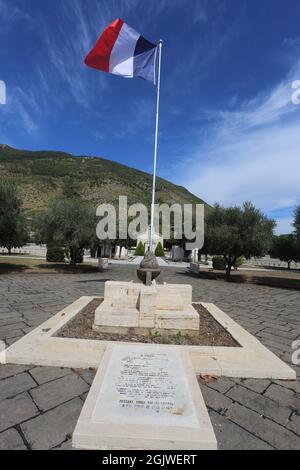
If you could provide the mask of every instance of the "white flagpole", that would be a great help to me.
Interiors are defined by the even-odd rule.
[[[151,215],[150,238],[150,252],[153,252],[153,244],[154,226],[155,206],[156,184],[157,162],[158,139],[159,119],[160,94],[161,71],[161,67],[162,47],[163,41],[160,39],[158,47],[158,62],[157,95],[156,118],[155,136],[154,155],[154,159],[153,182],[152,194]]]

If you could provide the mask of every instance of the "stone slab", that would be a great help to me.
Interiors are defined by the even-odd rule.
[[[39,412],[37,408],[28,393],[24,393],[18,395],[14,398],[7,399],[0,402],[0,414],[1,418],[0,423],[0,432],[5,430],[22,422],[31,418],[35,417]]]
[[[20,435],[16,430],[12,428],[0,434],[0,450],[27,450],[27,449]]]
[[[0,400],[13,397],[20,393],[21,393],[36,386],[36,383],[28,373],[24,372],[14,376],[1,380],[0,396]]]
[[[40,367],[34,367],[30,372],[31,375],[38,384],[41,385],[47,382],[49,382],[55,380],[71,373],[72,371],[69,369],[53,367],[46,367],[48,368]]]
[[[22,365],[8,365],[4,366],[0,365],[0,380],[17,375],[30,369],[30,366]]]
[[[78,397],[44,413],[33,419],[22,424],[21,425],[21,429],[32,450],[48,450],[59,445],[67,439],[69,435],[71,435],[79,415],[82,408],[82,403]]]
[[[90,388],[80,377],[73,373],[60,378],[54,381],[45,383],[36,388],[31,391],[31,394],[37,406],[43,411],[53,408],[67,401],[72,399],[85,392]]]
[[[114,302],[116,299],[126,295],[127,298],[131,299],[133,307],[136,306],[139,300],[140,292],[149,289],[153,289],[153,285],[146,287],[141,284],[131,282],[111,281],[107,281],[105,284],[105,288],[104,299]],[[171,297],[175,294],[180,295],[182,299],[184,304],[192,304],[192,286],[188,285],[180,284],[166,284],[161,285],[155,285],[155,289],[157,293],[158,301],[158,305],[162,301],[164,304],[166,296],[170,295]]]
[[[107,348],[73,434],[73,446],[79,448],[104,450],[125,449],[217,449],[217,444],[213,429],[187,351],[171,348],[167,346],[147,345],[115,345]]]

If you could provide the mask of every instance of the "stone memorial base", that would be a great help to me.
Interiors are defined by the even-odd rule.
[[[105,285],[105,289],[104,300],[95,312],[95,318],[93,328],[98,331],[108,333],[126,334],[133,331],[138,334],[152,334],[173,335],[179,333],[194,335],[198,335],[200,320],[199,315],[192,305],[192,287],[189,285],[181,285],[169,284],[157,285],[154,283],[150,286],[143,285],[131,282],[124,282],[108,281]]]
[[[217,443],[206,407],[187,351],[173,347],[136,345],[111,345],[106,350],[73,434],[73,447],[77,448],[103,450],[146,450],[165,449],[183,450],[216,449]]]
[[[200,267],[199,263],[191,262],[189,268],[192,273],[199,274],[200,272]]]
[[[109,265],[109,263],[108,258],[99,258],[98,265],[101,270],[103,269],[107,269]]]

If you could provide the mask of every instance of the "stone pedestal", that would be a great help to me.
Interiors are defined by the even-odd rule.
[[[181,332],[186,334],[195,335],[199,334],[199,328],[200,320],[199,315],[192,305],[192,287],[189,285],[181,285],[170,284],[145,286],[137,283],[129,282],[107,281],[105,285],[104,301],[96,310],[93,328],[98,331],[110,333],[126,334],[132,331],[138,334],[149,334],[158,332],[163,335],[171,335]]]
[[[190,271],[196,274],[199,274],[200,270],[200,266],[199,263],[193,262],[191,262],[190,265]]]
[[[212,425],[187,351],[178,348],[153,345],[128,345],[109,346],[105,353],[73,434],[73,446],[77,448],[101,450],[114,450],[165,449],[181,450],[216,449],[217,444]]]
[[[183,248],[182,248],[178,246],[172,246],[172,250],[171,253],[172,257],[172,261],[177,262],[181,262],[183,260],[184,256],[184,252]]]
[[[98,265],[101,270],[103,269],[107,269],[109,265],[108,260],[108,258],[99,258]]]
[[[115,249],[115,253],[114,257],[115,259],[119,259],[120,258],[120,254],[121,248],[120,246],[116,246]]]
[[[199,250],[197,249],[193,249],[192,252],[192,262],[197,263],[198,263],[199,257]]]

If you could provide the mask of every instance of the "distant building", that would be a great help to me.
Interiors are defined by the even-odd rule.
[[[147,231],[140,234],[139,235],[137,241],[137,247],[139,243],[142,242],[145,248],[145,252],[147,252],[149,248],[150,242],[150,226]],[[159,242],[161,243],[162,247],[164,247],[164,241],[162,237],[159,233],[155,232],[153,235],[153,250],[154,252]]]
[[[112,258],[112,255],[113,247],[111,242],[107,240],[103,241],[100,241],[97,252],[97,258]]]

